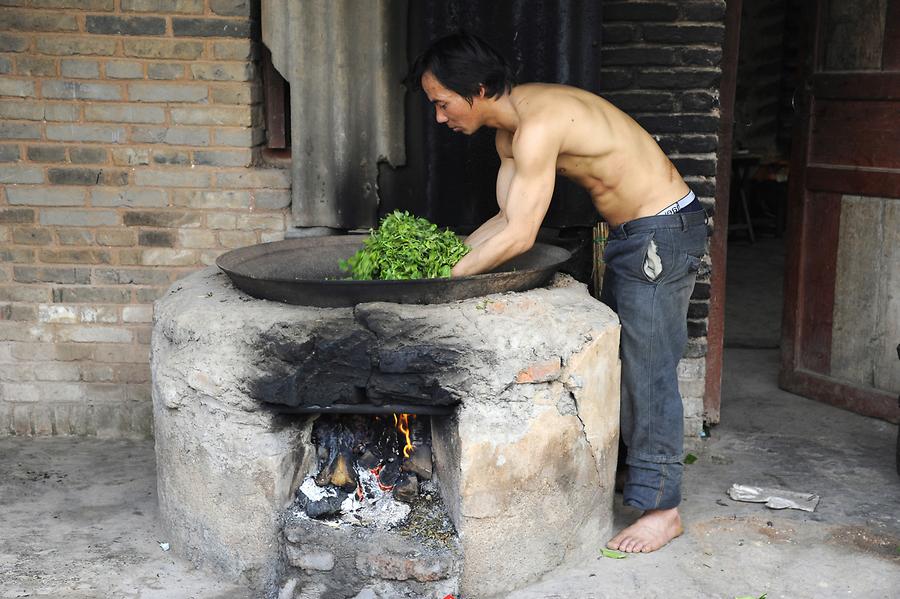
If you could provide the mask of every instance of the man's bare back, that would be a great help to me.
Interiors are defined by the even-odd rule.
[[[562,131],[562,145],[556,158],[556,171],[588,190],[597,210],[611,226],[641,217],[653,215],[688,193],[689,189],[671,162],[648,133],[629,116],[604,99],[587,91],[564,85],[532,83],[515,86],[508,96],[519,117],[518,127],[535,123]],[[497,129],[497,153],[514,161],[513,142],[515,130]]]

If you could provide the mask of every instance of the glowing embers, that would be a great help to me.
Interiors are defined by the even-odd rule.
[[[410,514],[410,504],[422,499],[436,497],[437,491],[432,482],[432,457],[428,417],[401,414],[384,416],[346,415],[321,415],[313,425],[312,440],[316,447],[317,461],[315,468],[304,480],[296,494],[296,506],[300,513],[310,518],[339,523],[393,527],[404,522]]]

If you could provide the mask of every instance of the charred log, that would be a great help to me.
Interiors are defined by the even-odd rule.
[[[353,460],[350,452],[340,452],[332,463],[332,467],[329,483],[342,490],[348,493],[355,491],[358,484],[358,477],[353,466]]]
[[[401,468],[404,471],[413,473],[423,480],[430,480],[432,476],[432,454],[431,447],[425,443],[420,445],[415,445],[411,455],[403,461]]]
[[[320,449],[324,448],[325,459],[320,461],[321,467],[315,478],[316,484],[321,487],[331,484],[348,493],[355,491],[358,483],[358,479],[354,466],[353,448],[357,445],[356,439],[358,434],[352,425],[347,427],[339,420],[332,418],[321,418],[315,423],[313,435]]]
[[[379,483],[384,487],[392,487],[396,484],[401,472],[400,467],[401,464],[399,459],[392,458],[386,462],[379,472],[378,477]]]
[[[299,505],[306,513],[311,518],[317,519],[330,517],[340,513],[342,504],[347,497],[347,493],[339,490],[332,496],[328,496],[315,500],[308,498],[302,491],[298,490],[296,494],[297,501]]]
[[[380,464],[383,459],[377,455],[370,450],[367,450],[356,460],[360,467],[370,470],[374,468]]]
[[[408,503],[412,502],[418,495],[418,479],[416,475],[411,473],[402,472],[396,481],[393,490],[393,495],[395,499]]]

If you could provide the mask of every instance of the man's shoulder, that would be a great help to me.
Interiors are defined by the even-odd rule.
[[[541,127],[563,125],[584,112],[596,110],[602,102],[601,97],[575,87],[558,84],[526,84],[517,97],[512,98],[520,120],[520,126],[534,126]]]
[[[524,97],[517,109],[519,120],[517,128],[510,142],[515,146],[522,142],[530,144],[545,141],[550,141],[565,135],[571,120],[571,115],[582,109],[576,103],[567,101],[567,97],[563,94],[558,94],[551,95],[537,94],[533,96]]]
[[[569,85],[552,83],[526,83],[515,86],[511,93],[514,104],[541,105],[545,102],[556,102],[568,99],[583,101],[589,99],[593,100],[601,98],[596,94],[584,89]]]

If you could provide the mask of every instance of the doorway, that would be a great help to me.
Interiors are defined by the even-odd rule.
[[[787,213],[789,166],[796,111],[796,95],[800,57],[801,0],[744,0],[742,7],[738,64],[735,93],[728,236],[724,347],[735,348],[777,350],[780,346],[787,229],[785,225]]]

